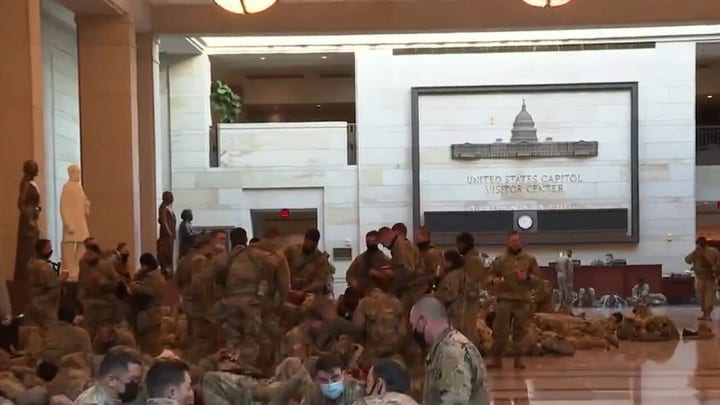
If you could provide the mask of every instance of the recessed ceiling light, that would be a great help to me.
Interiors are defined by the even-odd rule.
[[[266,57],[262,56],[264,57],[260,57],[260,60],[264,60],[262,61],[266,60]]]
[[[708,100],[709,99],[711,99],[715,96],[711,95],[707,95]]]
[[[320,57],[322,58],[321,59],[325,60],[325,59],[329,58],[325,55],[324,55]]]
[[[323,106],[321,104],[317,104],[316,107],[316,108],[320,108]]]

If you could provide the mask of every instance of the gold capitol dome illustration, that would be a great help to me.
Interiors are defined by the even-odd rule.
[[[567,158],[596,157],[598,153],[598,142],[581,140],[565,142],[557,142],[549,138],[542,142],[538,141],[538,132],[533,117],[530,113],[525,99],[523,99],[520,112],[516,115],[513,125],[509,142],[504,142],[500,139],[492,143],[471,143],[455,144],[451,145],[451,159],[466,160],[502,158]]]

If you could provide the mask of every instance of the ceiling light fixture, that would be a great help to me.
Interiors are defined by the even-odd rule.
[[[708,100],[709,99],[713,99],[714,96],[712,95],[707,95]]]
[[[239,14],[253,14],[265,11],[277,2],[277,0],[214,0],[217,5],[232,13]]]
[[[262,56],[264,57],[260,57],[260,60],[264,61],[265,59],[266,61],[266,57]]]
[[[570,2],[572,0],[522,0],[526,3],[532,6],[539,7],[548,8],[562,6]]]
[[[321,55],[321,59],[325,60],[325,59],[329,58],[327,56],[323,55],[322,57]]]
[[[316,107],[316,108],[320,108],[323,106],[321,104],[317,104]]]

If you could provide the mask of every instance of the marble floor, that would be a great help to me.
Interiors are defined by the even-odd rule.
[[[490,372],[492,394],[495,405],[567,405],[673,405],[720,404],[720,338],[710,340],[642,343],[638,342],[621,342],[620,348],[609,351],[580,351],[573,357],[550,357],[530,358],[526,360],[527,370],[513,371],[511,360],[507,359],[503,370]],[[678,328],[696,328],[697,307],[667,307],[653,310],[657,313],[664,313],[676,322]],[[720,322],[716,319],[711,323],[715,332],[720,337]],[[601,316],[602,310],[592,315]]]

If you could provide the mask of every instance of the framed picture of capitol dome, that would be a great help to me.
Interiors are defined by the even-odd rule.
[[[438,244],[453,243],[456,234],[465,231],[472,232],[485,243],[503,243],[508,230],[522,231],[524,242],[537,244],[594,243],[637,243],[639,238],[638,125],[638,84],[633,83],[612,83],[452,87],[418,87],[411,90],[412,164],[413,186],[413,218],[415,226],[424,225],[430,228]]]

